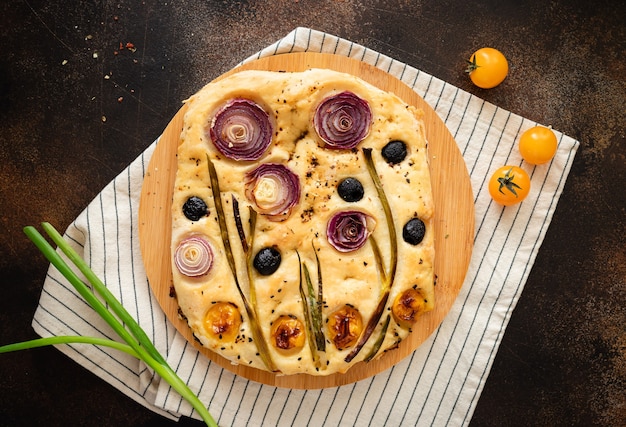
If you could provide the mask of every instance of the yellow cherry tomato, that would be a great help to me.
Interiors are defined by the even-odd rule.
[[[466,70],[472,82],[477,86],[484,89],[492,88],[500,84],[506,77],[509,69],[507,60],[501,52],[493,48],[485,47],[478,50],[471,56]]]
[[[540,126],[535,126],[525,131],[520,138],[519,143],[519,150],[524,160],[529,163],[537,165],[545,163],[551,160],[555,154],[557,149],[557,140],[556,136],[552,130],[546,127]]]
[[[206,329],[207,335],[219,340],[234,341],[238,335],[241,323],[241,315],[236,305],[230,302],[217,302],[212,306],[205,315],[204,324]]]
[[[271,329],[272,343],[277,349],[284,350],[296,350],[302,348],[306,341],[305,332],[305,328],[302,322],[294,316],[284,315],[273,321]]]
[[[505,206],[509,206],[520,202],[526,198],[530,189],[530,177],[521,167],[506,165],[497,169],[491,177],[489,183],[489,192],[494,201]]]

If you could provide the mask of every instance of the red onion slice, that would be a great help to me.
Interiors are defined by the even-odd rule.
[[[375,219],[369,215],[359,211],[340,211],[331,217],[327,225],[327,238],[330,244],[337,250],[341,252],[349,252],[357,250],[363,246],[372,232],[375,226]]]
[[[372,121],[372,114],[368,103],[364,100],[353,93],[345,90],[344,92],[328,97],[321,102],[316,111],[313,120],[314,127],[319,136],[326,144],[329,148],[338,149],[351,149],[355,147],[368,135]]]
[[[174,262],[181,274],[190,277],[198,277],[207,274],[211,269],[213,262],[213,252],[210,244],[207,240],[200,236],[195,235],[182,240],[179,244],[175,252]]]
[[[225,156],[234,160],[258,160],[270,145],[273,132],[273,128],[267,112],[252,100],[237,98],[229,101],[216,113],[211,122],[210,137],[216,148]]]
[[[284,221],[289,215],[293,207],[299,202],[300,196],[300,186],[298,176],[282,164],[267,163],[259,165],[255,170],[246,173],[245,191],[247,197],[257,206],[259,214],[266,215],[271,221]]]

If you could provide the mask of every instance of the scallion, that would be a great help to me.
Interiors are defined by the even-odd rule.
[[[264,364],[269,371],[273,372],[278,371],[273,362],[259,323],[256,312],[246,297],[239,282],[236,265],[229,237],[228,230],[226,223],[226,217],[222,202],[218,176],[214,165],[207,154],[207,161],[212,193],[217,214],[220,232],[226,255],[227,260],[236,286],[241,298],[250,323],[252,335],[260,356]]]
[[[142,360],[186,400],[191,404],[194,409],[208,426],[218,426],[204,405],[167,363],[165,359],[156,349],[143,330],[80,256],[73,249],[51,224],[43,222],[42,227],[57,246],[66,256],[84,275],[97,293],[104,299],[105,303],[99,300],[94,292],[83,281],[44,237],[32,226],[25,227],[24,232],[48,260],[74,287],[77,291],[126,343],[126,344],[103,338],[74,336],[60,336],[37,339],[20,343],[1,346],[0,353],[27,349],[50,345],[80,343],[110,347],[127,353]]]
[[[376,261],[382,278],[381,296],[377,306],[367,324],[356,345],[344,360],[348,362],[352,361],[361,350],[370,338],[382,316],[390,294],[391,287],[394,281],[397,268],[397,235],[390,206],[374,164],[372,157],[371,148],[363,148],[367,170],[373,183],[385,214],[389,234],[391,255],[390,260],[389,271],[386,272],[382,263],[382,259],[379,247],[374,238],[370,236]],[[368,355],[369,360],[374,357]],[[383,328],[385,333],[387,328]]]
[[[304,284],[302,279],[303,275],[303,267],[306,269],[306,266],[301,260],[299,253],[295,251],[299,261],[299,288],[307,332],[307,339],[313,361],[316,367],[320,369],[320,359],[317,346],[314,338],[315,334],[311,313],[311,310],[309,306],[309,301],[306,295]],[[310,283],[310,278],[307,270],[304,270],[307,271],[305,281],[306,279]]]

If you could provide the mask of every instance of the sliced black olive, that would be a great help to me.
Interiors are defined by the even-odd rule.
[[[403,161],[407,154],[407,150],[406,145],[403,141],[397,140],[391,141],[383,147],[381,153],[383,157],[388,163],[393,164],[397,164]]]
[[[262,275],[267,276],[273,274],[277,270],[280,265],[281,261],[281,256],[280,252],[276,249],[272,247],[265,247],[258,252],[255,256],[253,261],[253,265],[258,272]]]
[[[342,180],[338,185],[338,193],[340,197],[344,200],[348,202],[355,202],[361,200],[364,194],[364,189],[361,183],[357,178],[349,177]]]
[[[208,209],[206,203],[200,198],[196,196],[192,196],[187,199],[182,208],[184,214],[189,220],[193,221],[197,221],[208,213]]]
[[[413,218],[404,225],[403,230],[403,240],[412,245],[416,245],[420,243],[423,239],[426,231],[424,222],[418,218]]]

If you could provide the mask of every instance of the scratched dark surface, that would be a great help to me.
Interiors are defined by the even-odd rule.
[[[47,220],[62,230],[86,207],[93,197],[159,135],[185,98],[244,58],[302,25],[336,34],[396,58],[522,116],[550,125],[582,142],[560,202],[525,289],[511,319],[471,422],[474,426],[533,425],[624,425],[626,418],[626,32],[626,7],[623,1],[463,1],[339,0],[223,1],[194,0],[148,1],[5,0],[0,6],[0,278],[0,345],[36,337],[30,325],[48,265],[22,233],[22,226]],[[167,421],[139,405],[52,348],[0,355],[0,425],[30,425],[139,426],[168,425]],[[504,84],[487,92],[473,87],[463,72],[465,60],[475,49],[488,45],[501,49],[510,60],[511,72]],[[200,425],[196,421],[184,419],[177,425]],[[131,42],[136,49],[119,48]]]

